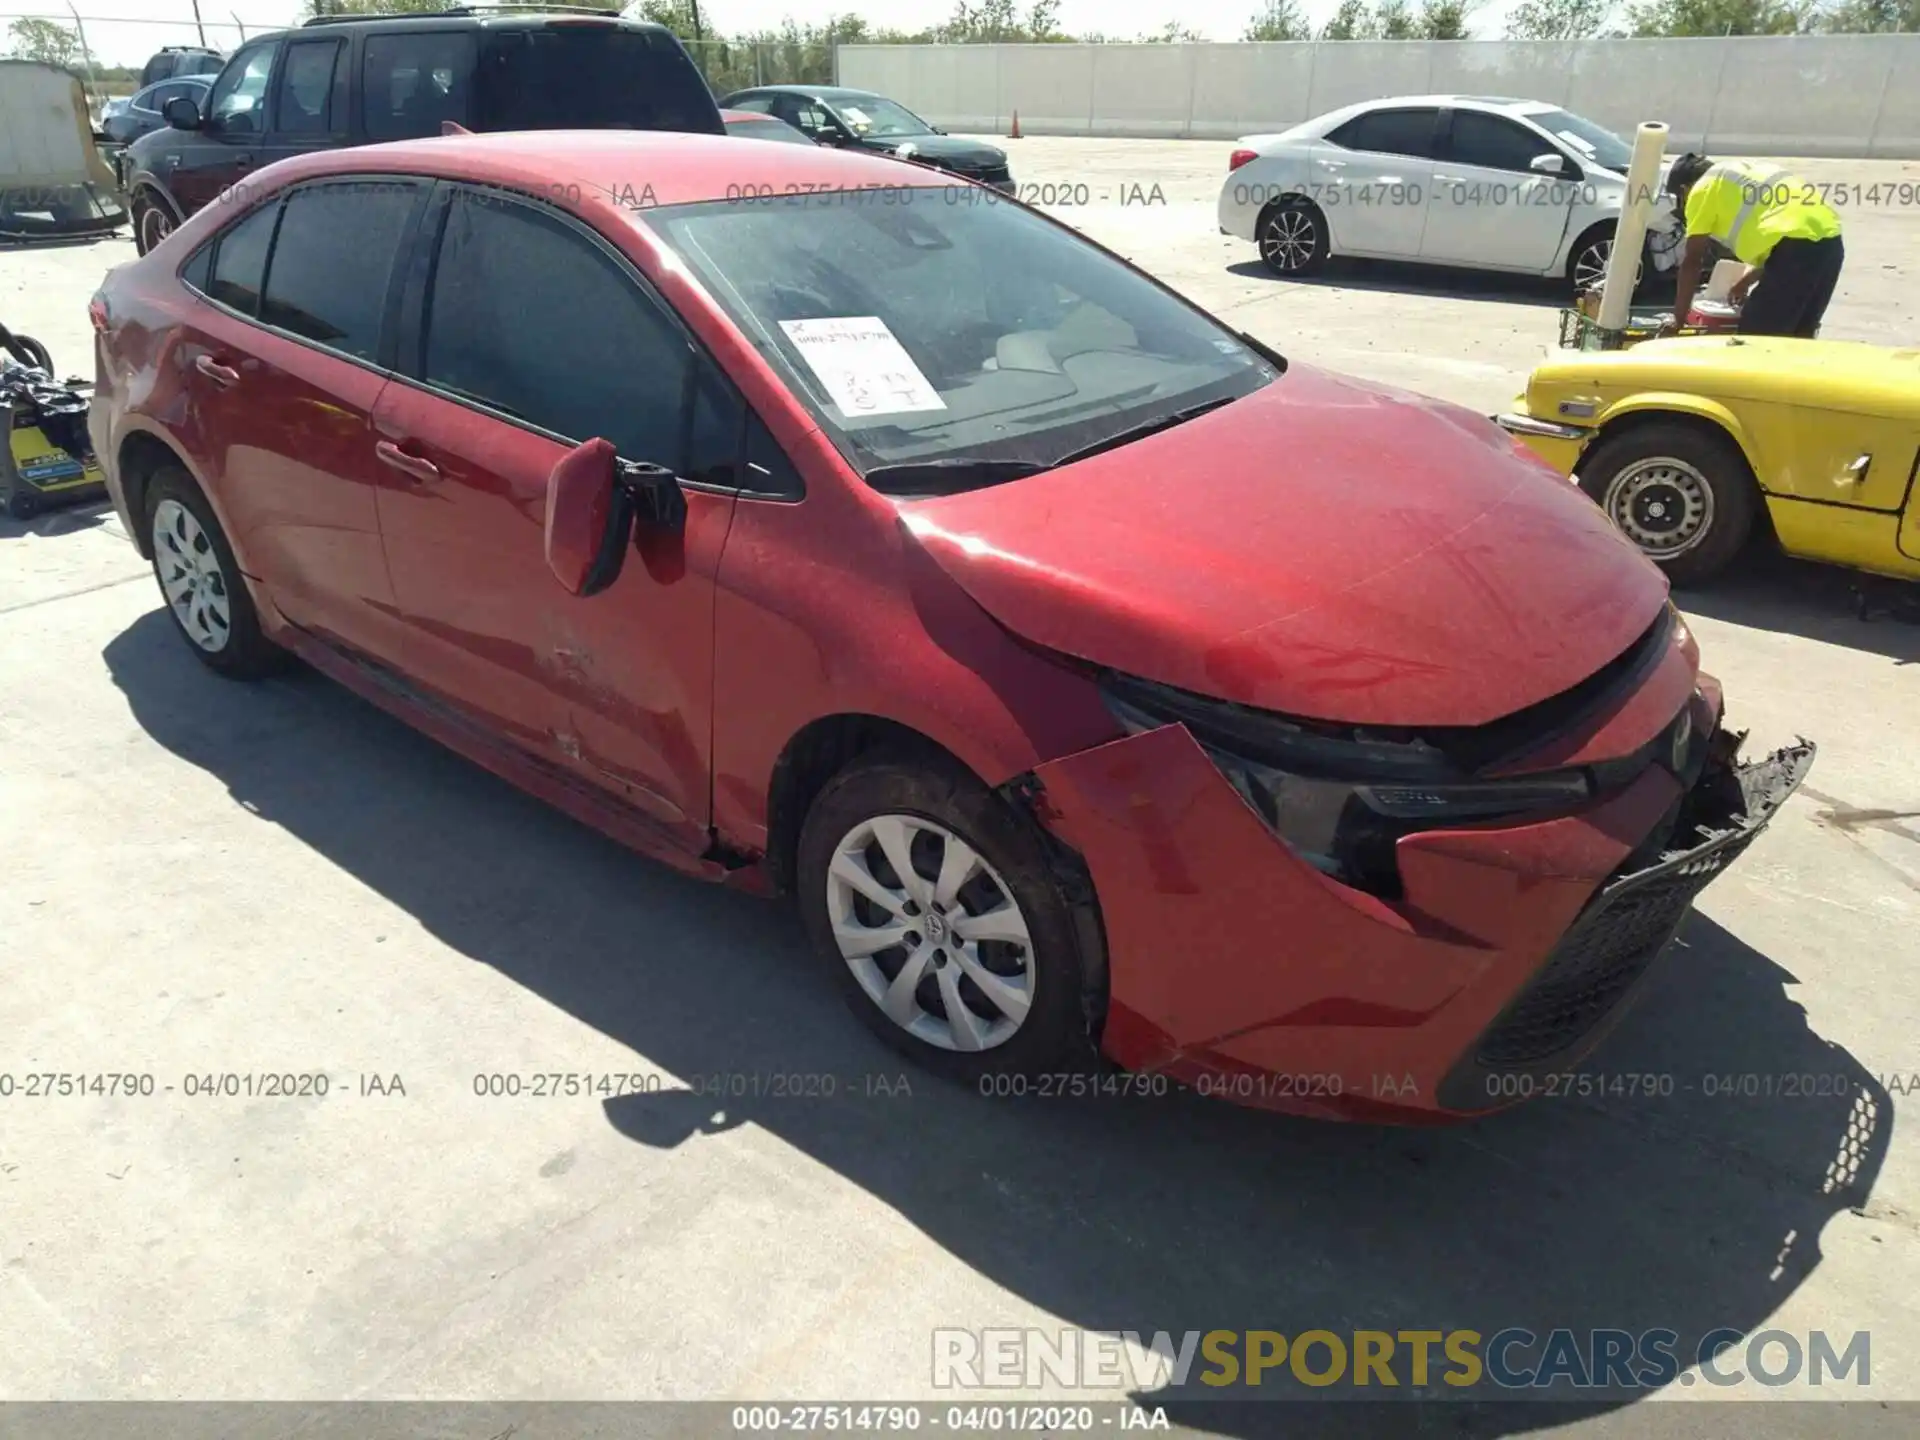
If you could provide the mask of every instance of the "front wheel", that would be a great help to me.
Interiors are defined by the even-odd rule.
[[[1603,442],[1577,466],[1582,489],[1601,506],[1615,525],[1678,586],[1702,584],[1720,574],[1744,546],[1753,527],[1756,487],[1750,467],[1734,442],[1725,435],[1682,422],[1662,421],[1638,426]]]
[[[163,203],[144,194],[133,203],[132,217],[137,254],[144,256],[149,253],[166,239],[176,227],[173,216]]]
[[[1094,1062],[1073,913],[1055,880],[1033,825],[956,764],[902,751],[856,762],[829,783],[812,806],[800,836],[797,877],[803,914],[815,950],[834,973],[850,1006],[884,1041],[933,1071],[970,1082],[997,1073],[1052,1073],[1084,1070]]]
[[[1577,298],[1604,283],[1615,242],[1615,230],[1610,224],[1581,236],[1569,254],[1566,273],[1573,295]],[[1647,250],[1643,247],[1641,261],[1635,276],[1634,286],[1636,299],[1647,288],[1650,278]]]

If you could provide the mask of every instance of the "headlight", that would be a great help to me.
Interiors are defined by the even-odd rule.
[[[1110,711],[1132,734],[1180,722],[1265,823],[1305,860],[1336,880],[1390,899],[1401,892],[1394,846],[1402,836],[1455,823],[1479,822],[1564,809],[1590,799],[1594,790],[1584,769],[1486,781],[1462,772],[1442,751],[1423,741],[1292,719],[1109,672],[1100,687]]]

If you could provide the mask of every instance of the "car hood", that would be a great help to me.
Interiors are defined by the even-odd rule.
[[[876,137],[859,141],[863,148],[892,155],[903,145],[912,145],[912,158],[944,167],[968,170],[994,168],[1006,163],[1005,152],[996,147],[979,142],[946,135],[929,134],[893,137]]]
[[[1453,405],[1295,365],[1265,389],[1173,429],[1035,477],[952,496],[901,503],[902,524],[952,578],[1005,627],[1050,650],[1206,695],[1306,718],[1385,726],[1483,725],[1571,688],[1629,648],[1658,617],[1667,582],[1579,491],[1526,454],[1488,420]]]
[[[1920,348],[1895,349],[1858,342],[1760,337],[1698,336],[1649,341],[1620,352],[1583,352],[1539,365],[1529,380],[1528,403],[1533,413],[1557,418],[1556,401],[1576,392],[1599,392],[1609,400],[1644,391],[1670,391],[1716,398],[1920,420]]]

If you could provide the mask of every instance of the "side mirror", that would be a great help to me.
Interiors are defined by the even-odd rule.
[[[676,477],[665,467],[620,459],[610,441],[596,437],[574,448],[550,471],[545,509],[544,538],[547,563],[557,579],[572,594],[585,598],[607,589],[619,577],[636,523],[674,531],[685,525],[686,505]]]
[[[1533,157],[1530,163],[1530,169],[1535,172],[1550,175],[1561,175],[1564,171],[1565,165],[1564,158],[1556,153],[1543,153]]]
[[[175,96],[163,106],[163,116],[171,128],[189,131],[202,129],[203,120],[195,101],[189,96]]]

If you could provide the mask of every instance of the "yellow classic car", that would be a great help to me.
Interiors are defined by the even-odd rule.
[[[1756,523],[1769,523],[1787,554],[1903,578],[1920,580],[1920,497],[1915,494],[1916,467],[1920,465],[1920,349],[1893,349],[1843,341],[1714,336],[1656,339],[1623,350],[1574,352],[1538,366],[1514,410],[1496,421],[1584,489],[1677,585],[1699,584],[1725,568],[1743,548]]]

